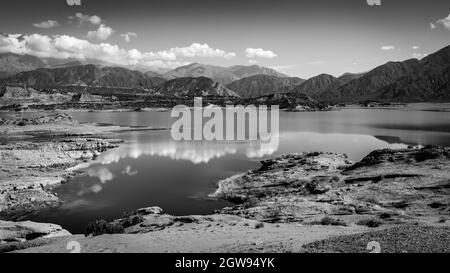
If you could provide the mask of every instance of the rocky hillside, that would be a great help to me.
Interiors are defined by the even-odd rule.
[[[152,71],[148,71],[144,73],[147,76],[153,78],[165,78],[160,74]]]
[[[84,65],[82,66],[76,66],[53,69],[47,69],[43,68],[31,71],[20,73],[12,77],[2,80],[3,84],[25,84],[32,86],[75,86],[106,87],[129,88],[152,89],[165,81],[160,78],[153,78],[149,77],[144,74],[139,72],[117,67],[102,67],[102,68],[92,65]]]
[[[94,60],[84,60],[84,61],[73,59],[41,58],[29,55],[22,55],[11,53],[2,53],[0,56],[0,78],[4,78],[12,76],[21,72],[30,71],[35,70],[41,68],[59,68],[89,64],[94,64],[98,62]]]
[[[432,101],[450,101],[450,46],[448,46],[443,49],[433,54],[426,57],[419,62],[419,66],[412,72],[404,76],[390,85],[378,91],[376,98],[380,100],[409,102]]]
[[[402,62],[390,62],[378,67],[359,78],[351,81],[348,83],[333,90],[329,90],[318,97],[323,100],[338,101],[344,101],[348,102],[355,101],[361,101],[374,98],[379,90],[393,83],[402,77],[414,71],[419,65],[419,61],[416,59],[412,59]]]
[[[353,80],[359,79],[360,77],[364,76],[365,73],[345,73],[339,77],[337,78],[344,83],[347,83]]]
[[[160,94],[164,96],[173,96],[182,97],[186,96],[190,97],[199,96],[214,96],[235,97],[239,97],[236,93],[217,82],[216,82],[209,78],[205,77],[187,77],[183,78],[179,78],[167,81],[158,87],[156,91]]]
[[[374,69],[355,79],[345,84],[332,87],[322,91],[317,98],[322,101],[333,102],[358,102],[372,100],[390,102],[409,102],[450,101],[450,45],[428,56],[421,60],[413,59],[407,60],[403,62],[389,62]]]
[[[315,77],[309,79],[299,86],[297,86],[291,90],[291,92],[296,93],[300,93],[305,94],[312,97],[318,97],[318,96],[321,92],[329,87],[338,80],[338,79],[328,74],[322,74]]]
[[[266,75],[278,77],[283,78],[290,77],[287,75],[279,72],[273,69],[256,65],[248,66],[241,65],[237,65],[229,68],[230,73],[231,72],[240,78],[251,77],[249,76],[260,75]]]
[[[278,77],[287,77],[286,75],[279,73],[275,70],[268,68],[254,65],[252,66],[241,66],[243,65],[228,67],[224,67],[201,64],[197,63],[193,63],[186,66],[180,67],[168,72],[163,75],[165,79],[171,79],[185,77],[207,77],[213,79],[221,84],[226,85],[234,81],[247,77],[257,75],[266,75]]]
[[[44,67],[47,65],[40,59],[36,57],[28,55],[21,55],[10,53],[5,53],[0,55],[0,78],[5,78],[16,74],[25,71],[29,71]]]
[[[189,78],[206,77],[211,79],[222,84],[226,84],[239,79],[239,77],[234,74],[227,69],[223,67],[194,63],[189,65],[177,68],[164,74],[164,78],[168,79],[183,78]]]
[[[233,82],[227,85],[227,89],[228,88],[234,91],[243,98],[247,98],[258,97],[270,94],[279,93],[283,90],[282,88],[300,83],[303,79],[295,78],[281,78],[276,76],[264,75],[255,75],[253,76],[247,77]]]

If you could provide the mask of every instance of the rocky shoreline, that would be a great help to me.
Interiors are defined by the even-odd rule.
[[[23,118],[19,115],[6,119],[0,119],[0,220],[19,220],[23,216],[40,209],[60,205],[59,197],[50,189],[56,185],[64,183],[77,174],[75,166],[94,159],[106,150],[118,147],[122,140],[115,138],[112,132],[120,128],[115,126],[106,126],[100,127],[87,124],[81,125],[66,114],[60,113],[46,114],[29,118]],[[58,234],[68,234],[62,228],[56,225],[25,222],[16,223],[4,221],[0,221],[0,230],[7,230],[6,234],[1,232],[0,242],[13,240],[14,236],[18,241],[30,238],[30,234],[39,234],[43,237],[58,231]]]
[[[429,147],[398,150],[376,150],[357,163],[350,162],[345,155],[326,153],[308,153],[287,155],[263,161],[261,168],[220,181],[218,190],[212,196],[238,203],[235,207],[221,209],[218,213],[236,215],[265,222],[296,222],[309,223],[318,221],[326,217],[333,217],[340,220],[346,225],[372,220],[381,224],[385,223],[444,222],[450,218],[450,152],[446,148],[430,146]]]
[[[235,206],[224,208],[211,215],[203,216],[174,216],[166,214],[158,207],[139,209],[113,222],[97,221],[88,227],[86,237],[82,235],[71,235],[60,226],[40,223],[0,221],[0,252],[18,250],[33,252],[67,252],[66,245],[68,241],[76,240],[82,243],[85,252],[158,252],[162,251],[209,252],[258,252],[262,250],[278,252],[354,252],[351,241],[374,238],[380,234],[375,232],[386,230],[386,236],[381,238],[386,245],[397,233],[406,238],[407,230],[414,230],[423,234],[418,240],[431,240],[434,235],[439,235],[443,242],[448,242],[450,235],[448,231],[450,215],[450,151],[446,148],[430,146],[421,148],[417,147],[401,150],[378,150],[371,153],[359,162],[351,162],[346,155],[329,153],[310,153],[290,154],[262,161],[260,168],[222,180],[212,197],[231,201]],[[0,220],[20,220],[20,214],[59,204],[59,199],[51,190],[52,186],[66,181],[76,173],[75,165],[95,159],[100,153],[118,146],[121,140],[115,138],[113,132],[127,129],[110,126],[81,125],[65,114],[58,113],[29,119],[18,118],[0,121],[1,150],[0,187]],[[415,244],[406,251],[421,251],[420,244]],[[450,252],[449,247],[439,243],[441,252]],[[395,252],[401,248],[393,244],[386,249]]]

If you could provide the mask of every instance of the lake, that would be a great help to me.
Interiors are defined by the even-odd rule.
[[[121,217],[124,212],[148,206],[160,206],[165,212],[175,215],[208,214],[231,203],[209,199],[207,195],[215,191],[217,182],[230,176],[258,167],[261,159],[288,153],[319,151],[345,153],[353,160],[359,160],[373,150],[383,148],[402,148],[411,145],[435,145],[450,146],[450,104],[413,104],[403,107],[380,109],[346,109],[341,111],[300,113],[280,112],[279,146],[262,145],[254,142],[241,142],[173,141],[169,130],[148,130],[121,133],[117,136],[127,141],[118,148],[105,152],[96,162],[90,163],[82,169],[85,174],[55,189],[64,204],[59,207],[38,212],[28,217],[29,220],[59,224],[73,233],[83,233],[88,222],[97,219],[111,220]],[[173,121],[170,117],[170,112],[69,112],[80,122],[133,126],[170,127]]]

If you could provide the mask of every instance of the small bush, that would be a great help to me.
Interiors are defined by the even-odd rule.
[[[347,225],[344,221],[340,219],[335,219],[327,216],[318,221],[314,221],[310,223],[313,225],[324,225],[341,226],[347,226]]]
[[[258,223],[255,223],[253,227],[255,228],[253,229],[259,229],[264,227],[264,223],[260,222],[256,222]]]
[[[94,221],[89,223],[86,229],[85,235],[87,236],[92,234],[94,236],[98,236],[104,234],[117,234],[124,233],[124,229],[133,226],[137,225],[145,221],[145,218],[137,213],[136,211],[131,211],[133,212],[124,213],[122,218],[118,221],[108,222],[103,219]]]
[[[359,220],[361,221],[357,222],[357,225],[361,225],[373,228],[381,226],[384,223],[379,220],[375,219],[365,219],[363,220]]]
[[[104,234],[119,234],[124,232],[124,228],[123,228],[122,224],[116,222],[110,223],[104,220],[95,220],[97,221],[90,222],[87,227],[86,229],[85,236],[91,235],[96,236],[98,236]]]
[[[129,215],[122,219],[120,222],[123,228],[126,228],[137,225],[145,221],[144,217],[140,215]]]

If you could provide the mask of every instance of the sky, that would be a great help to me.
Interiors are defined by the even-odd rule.
[[[292,76],[307,78],[323,73],[327,73],[338,76],[346,72],[364,72],[390,61],[399,61],[411,58],[421,58],[450,44],[450,0],[341,0],[337,1],[315,0],[310,1],[294,0],[229,0],[225,1],[211,0],[130,0],[126,1],[110,0],[3,0],[0,16],[0,51],[44,57],[99,59],[108,63],[138,67],[150,66],[160,71],[195,62],[223,66],[256,64],[273,68]]]

